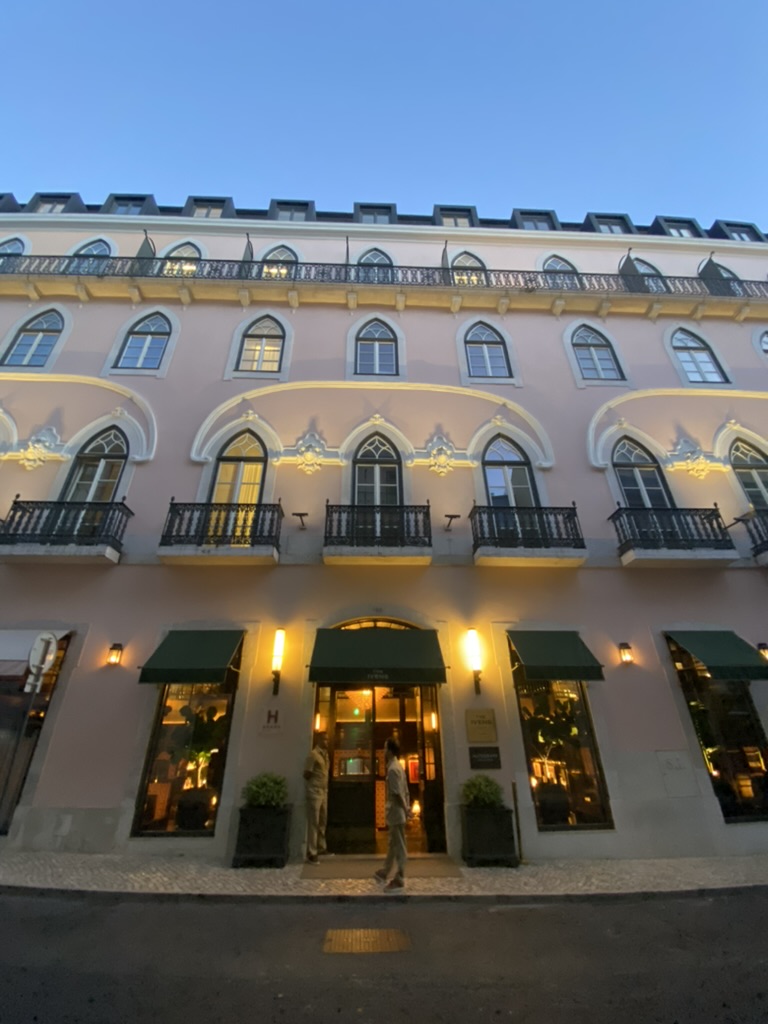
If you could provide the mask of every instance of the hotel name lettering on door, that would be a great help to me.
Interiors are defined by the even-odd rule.
[[[377,669],[372,669],[366,673],[366,680],[377,681],[389,681],[389,674],[383,670]]]
[[[467,740],[468,744],[485,743],[495,744],[497,740],[497,731],[494,709],[483,709],[479,710],[466,710],[465,719]]]

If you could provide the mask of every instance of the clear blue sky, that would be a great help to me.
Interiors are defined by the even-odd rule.
[[[350,210],[354,201],[395,201],[401,213],[429,213],[434,203],[474,204],[482,217],[508,217],[513,206],[555,208],[563,220],[580,220],[586,211],[627,212],[640,224],[658,213],[697,217],[705,227],[716,217],[751,220],[768,230],[768,92],[766,70],[767,0],[543,0],[539,3],[516,0],[296,0],[138,1],[112,5],[88,0],[6,0],[0,27],[4,40],[0,186],[24,201],[36,191],[77,190],[87,202],[100,202],[111,191],[151,192],[160,203],[181,204],[188,194],[232,195],[239,207],[264,207],[271,198],[315,199],[320,209]]]

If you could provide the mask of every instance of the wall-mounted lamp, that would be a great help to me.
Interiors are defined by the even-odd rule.
[[[768,643],[762,642],[756,645],[758,650],[762,657],[768,660]]]
[[[634,654],[631,645],[626,642],[620,642],[618,646],[621,662],[625,664],[634,664]]]
[[[123,645],[119,643],[113,643],[110,648],[107,655],[106,664],[110,666],[118,666],[121,662],[123,651]]]
[[[465,650],[468,666],[472,670],[475,692],[478,696],[480,692],[481,669],[482,669],[479,640],[476,628],[467,630],[465,642]]]
[[[272,663],[273,695],[278,695],[279,689],[285,642],[285,629],[276,629],[273,646]]]

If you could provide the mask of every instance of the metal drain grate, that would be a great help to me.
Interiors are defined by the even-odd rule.
[[[323,953],[389,953],[406,951],[410,949],[410,940],[405,933],[397,929],[330,929],[326,932],[323,948]]]

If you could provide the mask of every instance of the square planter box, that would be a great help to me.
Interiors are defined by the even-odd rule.
[[[288,860],[291,811],[291,806],[278,808],[272,807],[242,807],[239,812],[239,824],[236,848],[232,864],[233,868],[250,867],[284,867]]]
[[[505,807],[480,807],[461,805],[462,843],[462,857],[469,867],[499,866],[516,867],[520,864],[516,849],[512,810]]]

